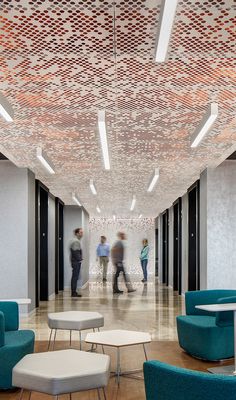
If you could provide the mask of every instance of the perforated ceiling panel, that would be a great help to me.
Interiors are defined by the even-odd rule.
[[[155,216],[184,192],[207,166],[213,166],[232,152],[230,148],[236,144],[235,119],[236,100],[235,89],[236,12],[234,0],[179,0],[167,63],[159,64],[154,63],[155,43],[161,0],[73,1],[47,1],[1,0],[1,53],[0,60],[1,76],[0,89],[14,107],[16,117],[11,125],[0,121],[0,142],[8,156],[20,166],[27,166],[48,186],[54,195],[58,196],[68,204],[72,204],[71,192],[76,192],[91,216],[96,215],[96,204],[100,205],[103,217],[114,212],[119,216],[130,216],[129,209],[133,193],[137,196],[137,205],[132,215]],[[213,129],[198,149],[190,149],[190,137],[211,101],[219,102],[219,117]],[[97,129],[97,113],[98,109],[105,109],[112,171],[104,171]],[[45,173],[36,158],[36,149],[39,145],[43,148],[56,167],[56,176],[50,176]],[[155,167],[160,167],[160,178],[154,192],[149,195],[146,190]],[[96,198],[89,190],[89,181],[93,177],[98,193]]]

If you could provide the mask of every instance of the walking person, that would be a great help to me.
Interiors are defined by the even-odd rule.
[[[72,270],[71,287],[71,297],[82,297],[81,294],[77,294],[77,283],[79,276],[81,268],[82,259],[82,253],[81,240],[83,236],[83,230],[80,228],[78,228],[74,230],[74,238],[71,240],[69,248],[70,250],[70,258]]]
[[[123,291],[118,289],[118,278],[120,273],[122,272],[123,274],[124,279],[126,287],[129,293],[132,292],[136,291],[136,289],[133,289],[132,285],[130,281],[129,277],[126,272],[124,266],[124,252],[125,254],[124,240],[126,240],[126,236],[124,232],[118,232],[117,237],[118,235],[118,239],[113,246],[111,252],[112,261],[115,268],[115,273],[113,279],[113,293],[123,293]]]
[[[100,267],[102,267],[103,273],[103,282],[106,282],[107,280],[107,272],[109,260],[110,251],[110,247],[108,243],[106,242],[106,238],[105,236],[101,236],[101,240],[98,246],[96,252],[98,260],[99,258]]]
[[[143,239],[142,244],[143,242],[143,247],[141,251],[140,257],[141,265],[143,272],[144,279],[143,277],[142,281],[144,283],[148,282],[147,281],[147,268],[149,256],[149,248],[148,241],[147,239]]]

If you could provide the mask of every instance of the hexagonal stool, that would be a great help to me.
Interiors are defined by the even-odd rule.
[[[100,327],[104,326],[104,318],[101,314],[97,312],[81,311],[67,311],[63,312],[49,313],[48,316],[48,325],[51,329],[50,336],[48,344],[48,349],[49,351],[53,330],[55,329],[53,344],[53,350],[55,344],[56,334],[58,329],[63,330],[70,330],[70,345],[71,347],[72,330],[76,330],[79,331],[80,341],[80,351],[82,347],[82,343],[81,332],[82,330],[93,329],[95,332],[95,328],[99,329]]]
[[[34,391],[43,393],[58,397],[61,394],[70,394],[70,400],[72,397],[72,393],[82,391],[93,389],[98,389],[98,398],[100,398],[99,388],[103,390],[104,397],[106,400],[105,388],[109,379],[110,357],[106,355],[80,351],[73,349],[69,349],[51,352],[28,354],[22,360],[17,363],[13,369],[13,376],[12,381],[14,386],[21,388],[20,399],[22,399],[24,390]]]

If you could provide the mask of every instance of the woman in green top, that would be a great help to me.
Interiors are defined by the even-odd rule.
[[[146,283],[147,281],[147,267],[149,255],[149,250],[148,241],[147,239],[143,239],[143,247],[141,251],[140,258],[142,268],[144,277],[142,280],[143,283]]]

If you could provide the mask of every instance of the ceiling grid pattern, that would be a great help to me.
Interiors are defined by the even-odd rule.
[[[76,192],[91,216],[96,215],[96,206],[98,201],[103,216],[110,216],[113,212],[122,217],[130,217],[129,208],[133,193],[137,195],[137,205],[133,215],[155,216],[183,193],[207,166],[213,166],[236,143],[235,124],[236,96],[235,92],[236,64],[236,9],[234,0],[179,0],[167,63],[158,64],[154,63],[155,43],[161,0],[126,0],[106,1],[101,0],[73,1],[38,0],[34,1],[14,0],[2,0],[0,7],[1,40],[0,65],[0,90],[9,100],[15,110],[15,121],[11,124],[0,121],[1,144],[8,154],[13,154],[16,165],[29,167],[49,188],[67,204],[72,204],[71,192]],[[190,137],[211,101],[218,101],[220,113],[214,128],[200,147],[194,150],[190,148]],[[98,109],[105,109],[112,171],[104,171],[97,128],[97,113]],[[36,149],[41,145],[57,169],[54,177],[46,175],[36,160]],[[151,174],[156,167],[160,167],[160,179],[153,193],[147,195],[146,191]],[[92,177],[98,190],[97,198],[91,194],[88,183]]]

